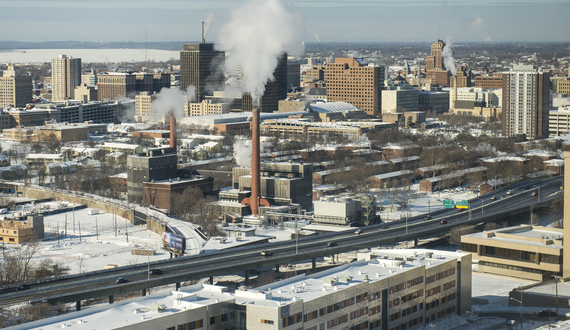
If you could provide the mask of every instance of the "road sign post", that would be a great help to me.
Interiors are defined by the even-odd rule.
[[[454,208],[455,206],[455,205],[454,201],[450,200],[443,200],[443,207],[446,208]]]
[[[465,209],[469,208],[469,204],[467,200],[461,200],[456,203],[456,207],[458,208],[462,208]]]

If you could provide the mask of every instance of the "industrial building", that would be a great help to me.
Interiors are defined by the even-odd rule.
[[[151,205],[161,209],[171,210],[172,200],[175,194],[182,194],[184,190],[190,187],[195,187],[199,189],[204,193],[212,192],[213,188],[213,178],[200,175],[193,175],[189,177],[186,176],[159,180],[153,180],[150,182],[143,182],[143,205]]]
[[[346,194],[348,195],[330,196],[325,196],[313,202],[314,207],[314,211],[311,223],[315,224],[319,224],[343,226],[353,226],[368,225],[379,221],[379,217],[376,216],[376,199],[374,195],[370,194],[358,194],[354,195]]]
[[[261,196],[266,202],[260,211],[263,215],[266,212],[282,212],[282,210],[295,210],[301,209],[310,210],[312,207],[312,165],[308,164],[292,163],[276,163],[262,162],[260,165],[260,192]],[[250,214],[251,211],[245,200],[251,196],[251,185],[252,177],[250,168],[245,168],[237,167],[232,169],[232,189],[223,191],[219,194],[220,201],[208,206],[223,213],[232,212],[241,216]]]
[[[20,244],[28,242],[33,242],[44,237],[44,217],[41,215],[31,215],[26,217],[26,221],[4,219],[0,221],[0,243],[5,244]]]
[[[161,148],[157,149],[151,149],[147,150],[146,154],[138,155],[129,155],[127,159],[127,184],[128,200],[141,203],[143,200],[143,194],[144,182],[149,182],[173,178],[177,178],[177,156],[172,148]]]
[[[106,329],[127,329],[134,330],[159,329],[233,329],[237,330],[294,329],[382,329],[417,329],[443,320],[451,315],[460,315],[471,309],[471,253],[433,251],[420,249],[406,250],[375,250],[357,255],[359,260],[307,276],[303,274],[253,289],[241,288],[230,294],[224,286],[197,284],[169,292],[87,309],[16,326],[13,330],[54,330],[69,326],[78,329],[90,329],[104,317]]]

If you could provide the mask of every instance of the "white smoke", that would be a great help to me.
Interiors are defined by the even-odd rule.
[[[445,68],[451,72],[454,77],[457,73],[456,67],[455,65],[455,61],[452,55],[452,45],[453,45],[451,37],[447,37],[445,40],[445,45],[442,51],[442,56]]]
[[[252,163],[252,151],[251,140],[239,140],[234,142],[233,147],[233,156],[237,164],[242,167],[250,168]]]
[[[302,54],[302,25],[299,13],[290,9],[279,0],[251,0],[229,13],[226,23],[220,28],[217,40],[217,48],[226,52],[225,65],[225,72],[229,73],[240,65],[242,69],[241,88],[242,92],[249,92],[252,97],[254,104],[258,104],[260,98],[263,94],[266,82],[274,79],[273,73],[279,58],[285,52],[295,54]]]
[[[154,118],[161,118],[165,115],[168,115],[172,109],[175,119],[180,119],[185,116],[184,107],[185,98],[186,96],[189,102],[194,101],[196,88],[192,85],[189,85],[186,91],[182,91],[176,88],[164,88],[157,94],[157,98],[151,102],[151,107]]]

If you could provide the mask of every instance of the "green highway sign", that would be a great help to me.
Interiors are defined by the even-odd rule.
[[[443,207],[446,208],[454,208],[455,206],[455,205],[454,201],[450,200],[443,200]]]
[[[456,207],[459,208],[463,208],[467,209],[469,205],[468,206],[468,201],[466,200],[461,200],[456,203]]]

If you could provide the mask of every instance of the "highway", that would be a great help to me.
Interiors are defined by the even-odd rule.
[[[308,260],[354,250],[385,245],[397,242],[447,233],[451,227],[464,224],[475,224],[484,221],[498,220],[502,217],[527,212],[530,207],[562,197],[563,176],[523,182],[499,189],[491,193],[470,200],[471,209],[460,212],[450,208],[431,213],[431,219],[426,219],[425,215],[360,228],[364,231],[359,236],[352,231],[324,234],[299,239],[297,245],[295,240],[225,250],[154,262],[149,265],[141,264],[62,277],[28,284],[30,289],[23,291],[9,291],[10,287],[0,289],[0,308],[28,301],[75,302],[91,298],[112,296],[117,294],[146,289],[158,286],[267,267],[304,260]],[[148,267],[162,269],[165,274],[148,276]],[[115,280],[120,277],[128,278],[128,283],[116,284]],[[260,256],[262,250],[269,250],[274,253],[270,256]],[[336,242],[336,246],[328,247],[327,242]],[[535,191],[538,196],[530,196]],[[442,219],[448,223],[441,224]]]

